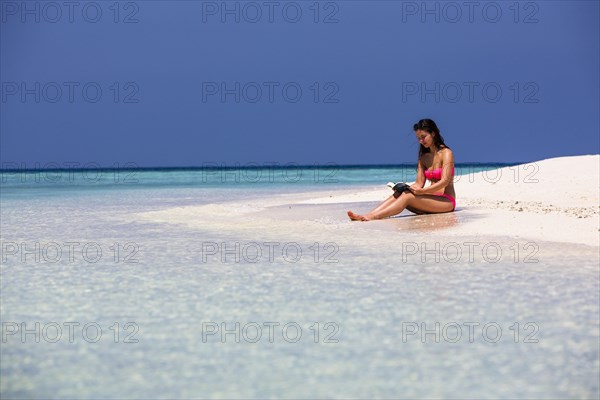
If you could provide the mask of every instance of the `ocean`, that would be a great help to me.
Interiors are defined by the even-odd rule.
[[[367,223],[349,222],[345,210],[367,211],[364,203],[336,203],[336,196],[384,186],[388,181],[414,181],[414,165],[386,166],[246,166],[222,168],[215,164],[197,168],[141,169],[125,166],[101,169],[3,169],[0,187],[1,398],[597,398],[599,394],[599,284],[597,247],[526,240],[501,231],[495,236],[453,236],[451,226],[469,221],[458,192],[456,213],[416,216],[405,210],[400,217]],[[469,179],[469,174],[493,171],[499,164],[457,164],[456,179]],[[314,203],[315,198],[332,198],[331,202]]]

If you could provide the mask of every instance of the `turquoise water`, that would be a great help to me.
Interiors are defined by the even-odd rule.
[[[416,166],[412,164],[393,166],[341,166],[331,163],[308,166],[272,164],[246,165],[221,167],[216,164],[198,168],[139,169],[123,166],[110,168],[89,170],[79,169],[33,169],[5,168],[1,171],[0,184],[4,196],[24,194],[42,195],[76,191],[116,189],[121,190],[147,188],[229,188],[234,187],[255,188],[271,188],[289,190],[299,187],[306,188],[336,187],[369,184],[380,185],[391,181],[415,181]],[[457,164],[455,172],[456,176],[474,174],[483,171],[492,171],[497,168],[515,164]],[[7,164],[15,168],[19,164]]]
[[[136,183],[106,174],[95,180],[74,177],[71,181],[30,181],[35,175],[8,175],[0,187],[2,360],[0,387],[2,398],[435,398],[597,398],[599,394],[599,276],[597,247],[516,240],[505,233],[492,238],[451,236],[443,229],[431,230],[429,221],[450,226],[466,219],[467,212],[358,224],[345,221],[346,205],[286,206],[290,201],[339,191],[380,186],[391,180],[410,180],[411,168],[338,168],[335,181],[315,180],[314,169],[304,169],[298,182],[274,172],[273,181],[253,181],[240,170],[238,183],[203,170],[136,171]],[[503,252],[500,258],[480,250],[488,245]],[[478,243],[471,257],[467,256],[468,243]],[[445,252],[431,251],[438,243]]]

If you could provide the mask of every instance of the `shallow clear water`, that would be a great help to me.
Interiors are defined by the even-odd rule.
[[[347,222],[344,212],[350,205],[285,205],[313,191],[328,193],[354,185],[384,184],[400,171],[339,171],[339,183],[248,182],[241,188],[228,182],[194,185],[180,172],[153,172],[152,181],[104,186],[31,184],[27,187],[4,183],[1,196],[1,289],[2,355],[0,388],[3,398],[296,398],[300,397],[377,398],[453,397],[468,398],[597,398],[599,394],[599,272],[597,247],[516,240],[503,231],[496,237],[455,237],[446,228],[469,218],[467,212],[430,216],[407,216],[365,224]]]

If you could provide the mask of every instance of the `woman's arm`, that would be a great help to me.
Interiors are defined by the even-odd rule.
[[[425,184],[424,168],[423,167],[421,163],[421,160],[419,158],[418,163],[416,181],[411,187],[421,189]]]
[[[442,159],[442,175],[441,179],[437,183],[433,183],[429,186],[420,190],[418,194],[429,194],[436,193],[442,191],[452,182],[454,175],[453,171],[454,167],[454,160],[452,151],[448,148],[444,153]]]

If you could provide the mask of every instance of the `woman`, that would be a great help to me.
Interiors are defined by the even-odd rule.
[[[454,170],[454,158],[451,149],[446,146],[438,128],[432,119],[423,119],[414,125],[413,129],[420,144],[416,182],[398,197],[391,196],[367,214],[361,215],[348,211],[348,216],[353,220],[366,221],[385,218],[401,213],[405,208],[417,214],[432,213],[442,213],[454,211],[455,207],[455,193],[453,184]],[[426,179],[432,181],[428,187],[424,188]]]

